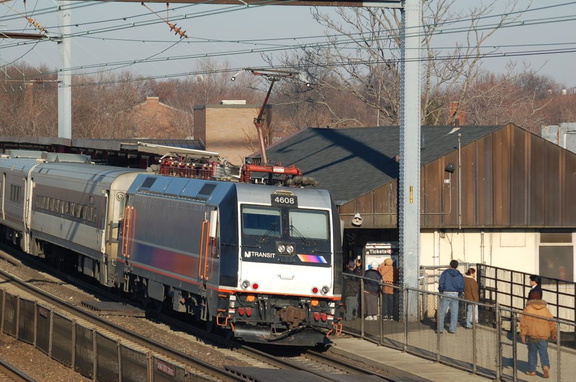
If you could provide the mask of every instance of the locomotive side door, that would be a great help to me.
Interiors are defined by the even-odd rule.
[[[198,278],[201,284],[205,287],[213,272],[214,264],[214,260],[216,253],[216,240],[218,229],[218,209],[211,207],[206,209],[204,219],[201,225],[200,242],[198,264]]]

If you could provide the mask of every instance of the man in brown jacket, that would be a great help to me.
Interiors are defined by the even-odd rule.
[[[469,268],[466,273],[464,279],[464,291],[463,298],[474,303],[467,303],[466,321],[464,326],[467,328],[471,328],[473,324],[478,322],[478,307],[477,303],[480,301],[479,296],[479,287],[478,283],[475,278],[475,274],[476,272],[475,268]]]
[[[556,342],[556,326],[552,315],[547,307],[546,301],[538,299],[528,301],[526,306],[520,319],[520,335],[522,343],[526,343],[528,347],[528,369],[525,374],[532,376],[536,375],[537,361],[537,355],[540,354],[540,360],[543,370],[543,378],[549,378],[550,363],[547,349],[548,345],[548,341],[551,337]]]
[[[384,285],[382,289],[383,295],[383,300],[384,320],[390,320],[394,319],[394,296],[397,292],[391,285],[398,285],[398,269],[394,265],[393,258],[386,258],[384,262],[378,267],[378,271],[382,278],[382,282],[388,285]]]

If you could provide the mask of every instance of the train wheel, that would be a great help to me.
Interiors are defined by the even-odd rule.
[[[206,321],[205,326],[205,330],[209,333],[214,333],[216,326],[215,318],[214,316],[210,316]]]
[[[230,340],[234,338],[234,333],[231,329],[227,328],[226,328],[224,329],[223,330],[225,339],[228,340]]]
[[[160,314],[162,310],[162,303],[154,299],[150,298],[146,298],[146,300],[144,304],[144,307],[147,313],[151,317],[155,318],[159,317]]]

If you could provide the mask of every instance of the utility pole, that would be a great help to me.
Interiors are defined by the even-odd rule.
[[[72,75],[70,70],[71,64],[71,38],[70,40],[71,22],[71,9],[65,9],[64,4],[69,2],[61,0],[58,3],[58,22],[60,31],[60,35],[57,41],[60,55],[60,67],[58,73],[58,138],[72,139],[72,109],[71,104],[72,94],[71,79]]]
[[[398,221],[400,238],[401,277],[404,287],[411,288],[418,288],[419,276],[420,236],[420,183],[421,149],[421,104],[420,73],[420,44],[422,19],[421,0],[405,0],[402,12],[402,39],[401,94],[400,147],[399,202]],[[403,301],[404,306],[408,315],[408,321],[414,321],[418,318],[417,299],[414,293],[409,293],[407,299]]]

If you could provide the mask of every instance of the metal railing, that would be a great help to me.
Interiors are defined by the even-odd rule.
[[[518,332],[521,309],[483,302],[475,303],[479,312],[478,319],[471,329],[467,329],[462,325],[465,319],[466,305],[471,302],[458,298],[460,303],[457,332],[450,335],[446,329],[441,335],[437,330],[437,314],[442,296],[438,293],[431,290],[403,288],[394,286],[394,306],[396,310],[392,319],[384,319],[382,313],[382,293],[378,294],[379,306],[379,314],[377,320],[366,320],[363,313],[364,299],[363,293],[365,278],[346,274],[343,276],[354,278],[362,285],[359,295],[359,311],[356,318],[342,321],[345,331],[381,345],[393,348],[496,380],[508,380],[517,381],[528,369],[527,345],[521,343]],[[557,340],[550,343],[548,349],[551,365],[551,381],[572,381],[576,372],[575,321],[554,318],[558,329]],[[418,311],[418,320],[407,321],[408,313],[403,307],[410,306],[415,298]],[[450,323],[450,314],[446,314],[445,324]],[[542,369],[540,363],[538,372],[542,377]]]
[[[5,333],[34,346],[55,360],[88,378],[98,381],[179,381],[184,382],[210,380],[201,376],[181,364],[159,357],[151,352],[104,333],[100,333],[94,328],[85,326],[35,302],[12,295],[0,289],[0,330]]]
[[[529,283],[530,274],[481,264],[477,264],[478,277],[478,281],[480,285],[481,296],[483,301],[512,309],[523,309],[530,288]],[[575,321],[576,315],[576,283],[569,281],[544,277],[541,277],[541,285],[543,293],[543,299],[548,303],[548,307],[554,316],[560,319],[570,321]]]

